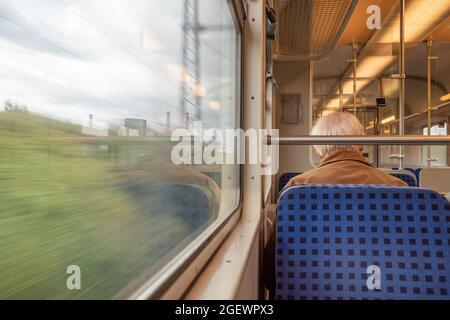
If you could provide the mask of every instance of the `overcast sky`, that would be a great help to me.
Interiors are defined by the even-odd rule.
[[[183,0],[1,0],[0,5],[0,96],[1,109],[7,99],[26,105],[30,111],[85,125],[89,123],[89,114],[94,114],[95,126],[106,127],[110,124],[123,124],[123,119],[129,117],[146,119],[151,127],[158,128],[157,123],[165,123],[167,110],[171,112],[173,123],[179,119],[181,77]],[[235,103],[236,80],[234,75],[236,60],[236,35],[230,28],[233,24],[226,0],[200,0],[200,23],[204,25],[224,26],[226,31],[206,31],[201,34],[201,81],[206,95],[203,99],[204,120],[208,121],[210,126],[219,126],[225,111],[232,109]]]

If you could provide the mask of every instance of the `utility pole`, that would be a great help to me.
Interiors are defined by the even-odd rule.
[[[170,112],[167,112],[166,115],[166,131],[169,135],[170,134],[171,128],[171,124],[170,120],[172,119],[170,119],[171,115]]]

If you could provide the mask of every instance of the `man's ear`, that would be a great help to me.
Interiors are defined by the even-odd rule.
[[[310,149],[312,149],[312,156],[311,163],[313,167],[317,167],[318,163],[320,163],[322,159],[319,154],[316,148],[314,146]]]

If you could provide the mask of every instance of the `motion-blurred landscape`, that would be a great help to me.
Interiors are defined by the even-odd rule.
[[[164,157],[167,143],[142,141],[130,142],[112,138],[99,143],[97,138],[84,135],[80,126],[30,113],[25,107],[8,103],[0,117],[0,299],[65,299],[82,298],[107,299],[126,295],[157,271],[164,258],[170,258],[173,251],[191,241],[217,214],[217,210],[206,189],[193,185],[185,185],[185,181],[164,181],[165,170],[162,164],[171,160]],[[66,285],[66,268],[70,265],[78,265],[81,269],[81,280],[82,290],[67,290]]]

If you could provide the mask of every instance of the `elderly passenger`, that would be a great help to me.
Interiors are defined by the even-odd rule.
[[[362,146],[354,145],[317,145],[313,147],[321,161],[318,167],[295,177],[290,180],[285,188],[296,185],[303,184],[377,184],[397,186],[408,186],[405,182],[390,175],[372,166],[369,162],[365,160],[362,154]],[[353,136],[364,135],[364,130],[358,119],[350,113],[342,112],[336,112],[320,118],[316,125],[312,128],[311,135],[318,136],[342,136],[351,135]],[[275,286],[275,241],[274,232],[272,232],[265,248],[264,257],[264,280],[266,288],[270,290],[272,298],[273,297]]]
[[[300,184],[379,184],[397,186],[406,186],[406,183],[374,167],[368,162],[364,158],[362,154],[362,146],[354,145],[317,145],[313,147],[321,161],[318,167],[295,177],[290,180],[286,186],[287,187]],[[342,136],[351,135],[353,136],[364,135],[364,130],[361,124],[357,118],[351,114],[346,112],[336,112],[320,118],[316,125],[312,128],[311,135],[318,136]]]

